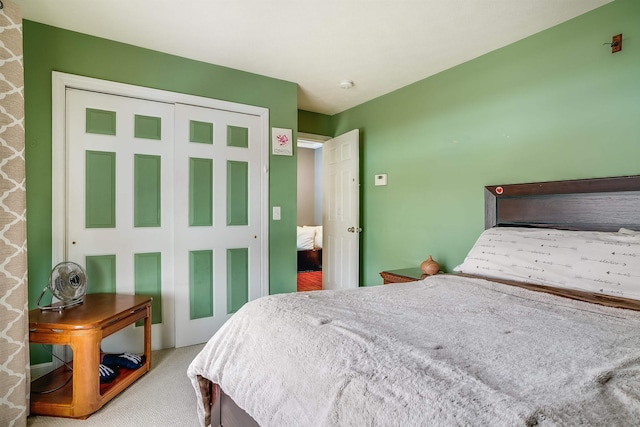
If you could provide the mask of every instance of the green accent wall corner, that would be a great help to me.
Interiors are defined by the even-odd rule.
[[[332,135],[331,120],[331,116],[319,113],[311,112],[303,110],[298,110],[298,130],[301,132],[318,135]]]

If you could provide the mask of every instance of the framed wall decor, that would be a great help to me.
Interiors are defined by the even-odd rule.
[[[272,128],[272,155],[278,155],[293,156],[293,146],[292,129]]]

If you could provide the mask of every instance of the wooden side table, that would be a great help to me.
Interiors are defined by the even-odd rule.
[[[86,294],[83,304],[60,311],[42,311],[38,309],[29,311],[29,335],[30,343],[38,343],[69,346],[73,353],[72,371],[63,366],[32,382],[31,413],[43,415],[76,418],[86,418],[144,374],[150,370],[151,358],[151,297],[145,296],[108,294]],[[144,353],[146,360],[143,366],[134,370],[120,368],[117,378],[109,384],[99,384],[100,346],[102,339],[140,320],[144,320]],[[33,391],[54,389],[62,384],[66,385],[48,394],[38,394]],[[71,374],[73,379],[65,384]]]
[[[419,268],[407,268],[403,269],[384,271],[379,274],[383,279],[383,284],[398,283],[411,282],[420,280],[426,277]]]

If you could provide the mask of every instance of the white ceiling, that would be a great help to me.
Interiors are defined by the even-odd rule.
[[[298,105],[300,109],[332,115],[544,30],[607,3],[613,0],[178,0],[12,0],[21,5],[25,19],[181,56],[298,83]],[[341,89],[338,82],[351,79],[356,85],[350,89]]]

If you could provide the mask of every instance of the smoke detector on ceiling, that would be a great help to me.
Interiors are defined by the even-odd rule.
[[[349,89],[353,87],[354,86],[354,82],[350,80],[343,80],[339,82],[339,87],[343,89]]]

